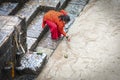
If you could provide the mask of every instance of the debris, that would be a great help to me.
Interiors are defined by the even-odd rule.
[[[68,55],[66,54],[64,54],[64,58],[68,58]]]

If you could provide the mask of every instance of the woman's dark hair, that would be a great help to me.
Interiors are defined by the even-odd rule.
[[[66,24],[67,23],[70,21],[70,17],[67,15],[60,15],[59,17],[63,22],[64,20]]]

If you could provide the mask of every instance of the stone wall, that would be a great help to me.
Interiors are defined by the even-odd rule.
[[[0,80],[4,79],[2,78],[8,73],[5,73],[5,71],[12,68],[12,66],[18,66],[20,65],[19,62],[20,59],[16,56],[24,55],[22,54],[25,53],[27,51],[26,38],[26,28],[25,21],[24,17],[23,20],[21,17],[21,19],[17,17],[7,16],[0,16],[0,22],[1,20],[0,25],[0,73],[1,77],[0,75]],[[7,72],[9,72],[8,70]],[[7,76],[6,78],[8,78]],[[5,78],[4,80],[6,80]],[[18,53],[20,54],[17,54]]]

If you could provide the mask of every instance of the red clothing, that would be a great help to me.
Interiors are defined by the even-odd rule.
[[[46,21],[50,21],[54,23],[57,25],[57,29],[60,34],[63,34],[64,36],[66,36],[66,32],[64,31],[64,26],[65,26],[65,24],[64,21],[61,20],[58,18],[59,16],[64,14],[64,15],[68,13],[65,13],[65,11],[63,10],[61,12],[57,12],[58,11],[51,10],[47,12],[47,13],[44,15],[44,17],[43,17],[43,23],[42,23],[42,26],[44,28],[45,27]],[[53,27],[51,26],[51,27]],[[48,25],[49,26],[49,25]],[[52,29],[52,28],[51,28]],[[51,33],[52,33],[52,32]]]
[[[60,39],[61,33],[58,31],[57,26],[56,24],[52,22],[47,20],[46,23],[49,27],[51,32],[51,37],[52,39],[56,39],[56,41],[59,37]]]

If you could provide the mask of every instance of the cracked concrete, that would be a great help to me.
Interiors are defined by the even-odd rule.
[[[41,73],[40,74],[36,80],[120,80],[120,22],[120,0],[90,0],[89,4],[87,5],[83,11],[76,19],[74,23],[71,27],[68,32],[71,38],[71,41],[69,42],[66,41],[66,39],[63,39],[63,40],[56,49]],[[64,58],[65,53],[66,54],[68,55],[68,58]]]

